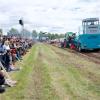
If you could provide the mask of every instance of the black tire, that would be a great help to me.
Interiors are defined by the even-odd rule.
[[[82,52],[82,50],[80,46],[78,48],[78,52]]]
[[[82,49],[79,45],[76,49],[76,51],[81,52],[85,51],[86,50]]]
[[[83,50],[81,47],[81,43],[78,43],[77,46],[76,50],[79,52],[82,52]]]
[[[96,49],[93,51],[98,52],[100,51],[100,49]]]

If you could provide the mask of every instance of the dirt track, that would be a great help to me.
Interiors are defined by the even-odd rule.
[[[75,54],[82,57],[85,57],[87,60],[93,61],[94,63],[97,63],[100,64],[100,51],[85,51],[85,52],[81,52],[80,54],[78,51],[72,50],[67,48],[60,48],[60,49],[63,49],[71,53],[77,54]],[[56,48],[59,48],[59,47],[55,46]],[[54,45],[53,45],[54,46]]]
[[[85,82],[86,82],[86,84],[89,84],[86,86],[88,88],[88,86],[91,86],[91,82],[93,82],[93,84],[100,84],[100,81],[99,80],[100,77],[97,75],[97,73],[100,74],[97,72],[97,69],[99,71],[100,69],[99,63],[100,63],[99,59],[91,57],[89,55],[86,54],[75,53],[75,51],[69,52],[69,50],[67,51],[67,50],[63,50],[64,49],[56,48],[57,47],[49,46],[49,49],[52,49],[53,52],[56,54],[57,57],[57,56],[60,64],[64,64],[62,66],[66,66],[67,67],[66,70],[68,70],[68,74],[70,71],[72,71],[73,76],[74,74],[78,74],[79,73],[79,76],[77,75],[74,76],[75,79],[77,80],[78,77],[81,77],[78,81],[81,81],[81,78],[82,78],[82,80],[84,80],[84,82],[83,82],[85,84]],[[78,97],[76,96],[76,99],[75,100],[96,100],[93,97],[92,98],[91,97],[89,98],[89,97],[87,97],[83,99],[81,97]],[[86,82],[86,80],[88,81],[91,81],[90,83]],[[73,90],[71,90],[71,92],[75,92],[74,89]],[[79,95],[83,92],[81,90]],[[71,76],[68,77],[68,78],[71,78]],[[75,85],[74,83],[72,84],[73,87],[73,84]],[[85,93],[86,91],[84,91],[84,89],[83,90]],[[75,76],[78,76],[75,78]],[[86,78],[86,80],[83,79]],[[73,78],[72,80],[74,80]],[[78,92],[77,90],[76,92]],[[71,81],[74,82],[74,81]],[[72,94],[75,95],[75,94]],[[69,67],[69,66],[71,66]],[[83,77],[85,77],[83,78]],[[71,68],[71,69],[70,69]],[[70,70],[69,69],[70,69]],[[72,70],[73,70],[73,71]],[[64,71],[65,72],[65,71]],[[60,72],[59,72],[60,73]],[[67,72],[66,72],[67,73]],[[73,72],[74,72],[74,73]],[[67,76],[66,76],[67,77]],[[66,80],[66,79],[65,79]],[[70,83],[71,84],[71,83]],[[82,88],[81,88],[82,89]],[[91,93],[90,93],[91,94]],[[73,96],[72,96],[73,97]],[[90,98],[91,98],[91,99]],[[72,99],[73,100],[73,99]],[[98,99],[97,100],[98,100]]]

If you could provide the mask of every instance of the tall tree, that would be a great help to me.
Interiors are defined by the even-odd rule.
[[[0,35],[3,35],[3,31],[4,30],[0,29]]]
[[[11,28],[7,34],[8,35],[14,36],[19,35],[19,31],[17,29],[13,28]]]
[[[38,34],[36,30],[33,30],[32,33],[32,38],[37,38]]]
[[[44,32],[40,31],[39,36],[39,40],[41,40],[44,35]]]
[[[23,38],[28,38],[32,39],[32,33],[28,30],[27,29],[23,29],[20,33],[21,34]]]

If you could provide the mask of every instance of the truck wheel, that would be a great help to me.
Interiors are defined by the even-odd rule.
[[[82,52],[82,50],[80,46],[78,48],[78,52]]]

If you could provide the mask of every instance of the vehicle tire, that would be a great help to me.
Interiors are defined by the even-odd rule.
[[[98,52],[100,51],[100,49],[96,49],[93,51]]]
[[[81,52],[81,47],[78,47],[78,51]]]
[[[80,46],[78,48],[78,52],[82,52],[82,50]]]

